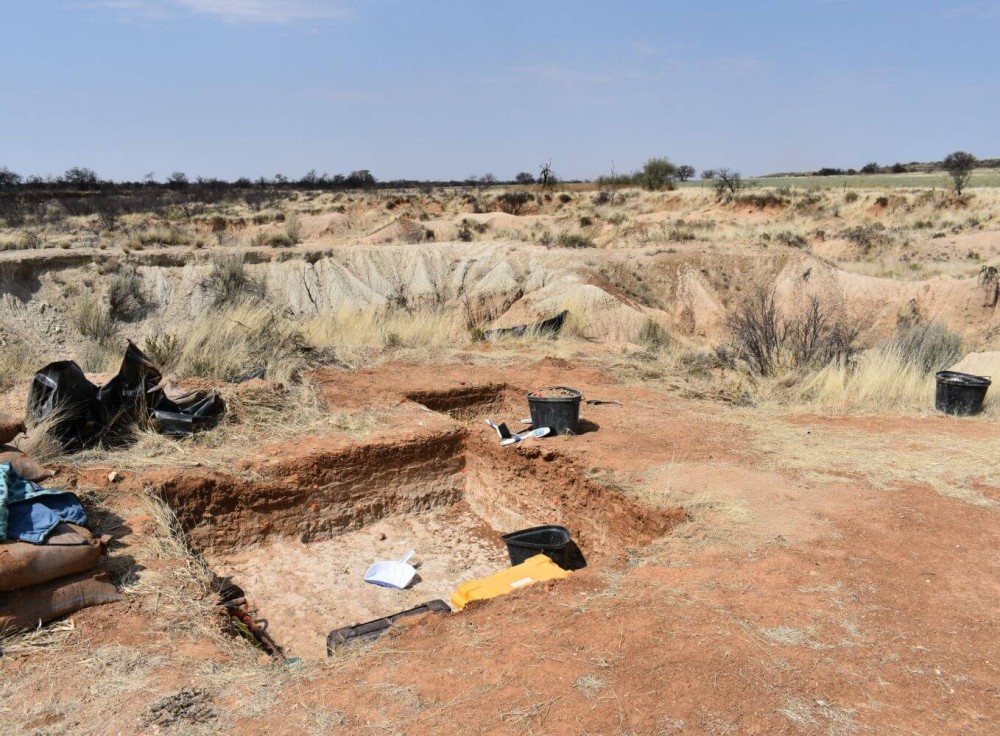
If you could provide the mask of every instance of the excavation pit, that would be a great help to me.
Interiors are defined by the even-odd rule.
[[[359,442],[334,442],[309,437],[284,453],[276,453],[237,474],[188,469],[165,477],[154,487],[175,512],[193,550],[201,554],[218,577],[230,579],[245,592],[251,614],[290,657],[325,658],[329,631],[389,615],[434,599],[447,600],[460,583],[490,574],[510,564],[501,536],[514,530],[550,523],[567,527],[591,564],[609,554],[662,535],[684,515],[678,511],[652,511],[584,478],[568,459],[540,444],[501,449],[492,431],[478,424],[483,412],[505,404],[511,390],[501,385],[489,400],[477,394],[467,406],[454,401],[448,410],[468,416],[467,428],[451,420],[427,421],[425,429]],[[399,558],[414,549],[418,579],[404,592],[364,583],[364,572],[375,561]]]

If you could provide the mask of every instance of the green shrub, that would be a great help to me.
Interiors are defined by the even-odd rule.
[[[652,158],[646,161],[640,176],[642,183],[648,190],[655,191],[663,189],[671,190],[675,188],[674,183],[677,173],[677,167],[669,159],[665,158]]]
[[[594,241],[590,238],[581,234],[577,234],[562,233],[558,237],[556,242],[558,246],[569,248],[591,248],[595,247]]]
[[[159,367],[165,371],[174,368],[182,352],[182,345],[179,337],[173,333],[163,333],[145,338],[142,344],[142,351]]]

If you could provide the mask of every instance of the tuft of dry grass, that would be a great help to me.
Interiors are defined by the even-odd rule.
[[[835,362],[805,376],[789,390],[788,397],[792,402],[829,410],[874,412],[882,410],[925,410],[933,406],[934,378],[893,349],[866,350],[853,365]]]
[[[436,349],[466,344],[472,340],[462,326],[457,313],[434,307],[411,309],[369,309],[363,310],[343,309],[335,312],[321,314],[306,320],[302,325],[302,333],[306,342],[317,349],[335,351],[340,359],[350,364],[361,362],[386,349],[415,348]]]
[[[270,381],[291,382],[308,366],[303,351],[305,345],[302,335],[294,321],[262,305],[243,302],[223,311],[206,314],[195,321],[183,337],[183,347],[179,351],[176,369],[179,375],[213,378],[225,381],[236,381],[263,369]]]

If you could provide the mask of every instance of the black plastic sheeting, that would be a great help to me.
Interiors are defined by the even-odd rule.
[[[491,340],[503,337],[521,337],[527,334],[537,334],[541,336],[553,336],[558,334],[562,329],[569,314],[569,310],[565,310],[554,317],[532,324],[521,325],[513,327],[487,330],[483,333],[484,339]]]
[[[165,394],[162,373],[135,344],[129,341],[120,369],[114,377],[102,386],[97,386],[88,379],[81,368],[73,361],[57,361],[46,366],[34,375],[28,398],[27,416],[36,423],[54,415],[57,419],[52,431],[67,452],[103,442],[112,443],[126,439],[130,429],[138,421],[147,418],[160,433],[172,436],[186,436],[214,422],[225,410],[223,401],[215,394],[202,395],[190,394],[172,400]]]

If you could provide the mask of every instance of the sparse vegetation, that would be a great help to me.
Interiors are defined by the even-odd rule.
[[[72,322],[81,335],[96,341],[100,346],[105,346],[112,342],[119,334],[119,326],[109,312],[108,308],[95,296],[91,294],[86,294],[80,300],[71,314]]]
[[[557,238],[556,243],[559,247],[570,248],[591,248],[595,247],[594,241],[585,235],[577,233],[561,233]]]
[[[525,207],[533,198],[531,194],[527,192],[504,192],[496,198],[496,203],[499,210],[507,214],[514,215],[520,215]]]
[[[108,314],[111,319],[124,322],[132,321],[141,317],[148,306],[148,301],[143,291],[141,278],[133,268],[117,272],[112,278],[108,288]]]
[[[903,327],[885,348],[899,356],[902,361],[912,366],[925,375],[947,368],[959,360],[962,355],[962,337],[937,323],[932,322],[924,325],[913,325]]]
[[[212,296],[213,305],[217,307],[235,304],[246,299],[258,299],[263,297],[266,289],[264,284],[247,274],[245,257],[241,254],[231,254],[217,257],[212,262],[212,271],[207,283],[208,289]]]

